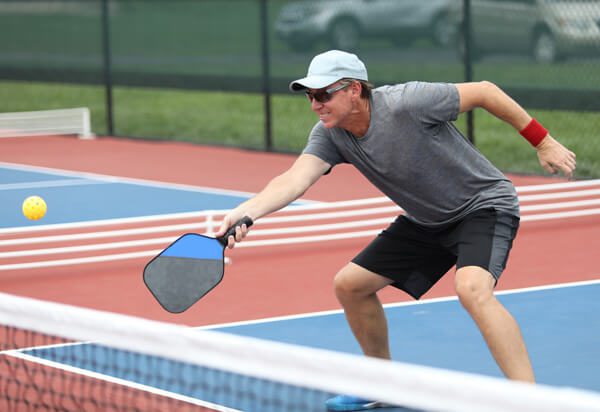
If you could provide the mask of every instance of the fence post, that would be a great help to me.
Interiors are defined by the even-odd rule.
[[[112,90],[112,78],[111,47],[110,40],[109,7],[109,0],[101,0],[102,12],[102,39],[104,79],[105,87],[105,102],[107,121],[107,134],[111,136],[114,135],[113,101]]]
[[[262,73],[262,85],[264,101],[265,135],[265,148],[268,152],[273,150],[272,133],[271,93],[270,80],[270,67],[269,56],[270,52],[269,47],[269,22],[268,15],[267,0],[260,0],[260,16],[261,38]]]
[[[462,30],[463,34],[462,38],[464,50],[464,55],[465,81],[469,82],[473,81],[472,54],[472,44],[471,4],[471,0],[463,0],[463,24]],[[475,143],[474,126],[474,113],[472,110],[467,113],[467,138],[473,143]]]

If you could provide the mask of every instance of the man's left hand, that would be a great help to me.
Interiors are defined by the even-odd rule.
[[[569,150],[564,146],[553,138],[548,134],[538,145],[536,148],[538,155],[539,162],[544,169],[550,173],[555,174],[562,172],[567,178],[571,179],[576,168],[576,157],[575,153]]]

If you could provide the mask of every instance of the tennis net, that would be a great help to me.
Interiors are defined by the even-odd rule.
[[[385,410],[396,411],[544,411],[600,411],[600,395],[575,389],[527,385],[499,379],[307,348],[204,330],[8,295],[0,294],[1,351],[0,356],[0,411],[58,410],[63,411],[214,411],[297,412],[324,411],[324,400],[336,393],[353,394],[401,406]]]
[[[46,136],[49,135],[77,135],[83,139],[90,139],[94,137],[91,130],[90,110],[83,106],[82,108],[75,108],[35,111],[8,113],[0,113],[0,137]]]

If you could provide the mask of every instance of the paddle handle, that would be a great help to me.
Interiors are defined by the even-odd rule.
[[[226,246],[228,242],[228,237],[233,235],[234,237],[235,235],[237,226],[238,227],[240,227],[245,224],[248,228],[253,225],[253,220],[249,217],[248,216],[244,216],[228,229],[226,233],[222,236],[217,238],[218,241],[224,246]]]

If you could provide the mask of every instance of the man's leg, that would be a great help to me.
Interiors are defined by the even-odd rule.
[[[528,354],[519,328],[514,318],[496,298],[493,294],[494,278],[488,271],[476,266],[466,266],[457,270],[455,280],[456,292],[462,305],[469,313],[477,325],[485,340],[495,360],[507,378],[521,381],[534,382],[535,378]]]
[[[363,353],[368,356],[387,359],[391,358],[389,346],[387,323],[383,307],[376,294],[379,290],[393,282],[389,279],[367,270],[353,263],[348,263],[336,276],[334,282],[335,293],[344,310],[345,315],[354,335],[362,349]]]
[[[344,310],[348,322],[354,335],[362,349],[365,355],[385,359],[390,359],[387,323],[383,307],[376,294],[378,290],[390,284],[392,281],[367,270],[353,263],[348,263],[336,276],[334,282],[335,293]],[[328,411],[357,411],[377,408],[386,406],[380,402],[347,395],[340,395],[330,399],[325,403]]]

